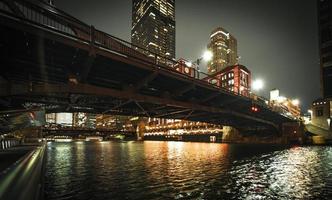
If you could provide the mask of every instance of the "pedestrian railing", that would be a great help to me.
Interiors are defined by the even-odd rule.
[[[37,147],[33,150],[28,153],[23,157],[17,161],[10,167],[4,171],[0,173],[0,200],[39,200],[43,199],[44,194],[43,190],[44,186],[44,180],[43,182],[44,174],[44,170],[45,148],[45,144]]]
[[[20,144],[20,141],[16,139],[0,139],[0,150],[8,149],[9,148],[14,147]]]

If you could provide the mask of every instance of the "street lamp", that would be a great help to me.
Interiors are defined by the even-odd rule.
[[[198,58],[195,62],[189,64],[188,62],[187,65],[187,66],[191,67],[193,64],[197,64],[196,69],[197,73],[197,77],[199,80],[199,73],[200,71],[199,66],[202,60],[205,60],[203,61],[207,62],[211,61],[213,57],[213,53],[211,51],[207,50],[203,53],[202,57]]]
[[[301,102],[297,99],[295,99],[291,101],[293,102],[291,103],[295,106],[298,106],[300,103]]]
[[[258,91],[262,89],[263,89],[264,86],[264,82],[260,79],[256,79],[258,80],[254,80],[252,84],[252,89],[256,91]]]
[[[208,62],[208,61],[212,60],[213,56],[213,53],[210,51],[208,50],[204,52],[203,57],[202,57],[204,61]]]

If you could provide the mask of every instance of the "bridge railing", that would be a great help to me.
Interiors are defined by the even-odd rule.
[[[154,66],[172,71],[175,73],[181,73],[176,70],[175,66],[180,63],[174,60],[158,54],[149,50],[133,44],[99,30],[97,30],[93,27],[73,17],[51,5],[39,0],[0,0],[0,13],[13,17],[21,21],[24,21],[36,26],[56,32],[69,37],[73,37],[98,48],[103,48],[137,60],[145,63],[149,63]],[[193,69],[198,76],[192,77],[204,84],[206,84],[228,93],[235,95],[242,96],[240,93],[237,93],[211,83],[201,79],[210,75],[198,70]]]
[[[0,150],[8,149],[9,148],[14,147],[20,144],[20,141],[17,139],[12,139],[14,138],[8,139],[4,138],[2,139],[0,135]]]

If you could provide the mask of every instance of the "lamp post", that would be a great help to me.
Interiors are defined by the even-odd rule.
[[[252,84],[252,88],[254,91],[258,91],[264,88],[264,83],[261,79],[257,79],[255,80],[254,80]]]
[[[196,64],[196,69],[197,73],[196,78],[200,79],[199,78],[200,69],[199,66],[202,60],[204,60],[206,62],[210,61],[210,59],[211,61],[213,57],[213,53],[211,51],[207,50],[203,53],[202,57],[198,58],[196,61],[191,63],[192,62],[185,63],[188,64],[186,65],[190,67],[194,64]]]

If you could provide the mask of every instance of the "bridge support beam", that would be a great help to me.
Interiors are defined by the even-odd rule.
[[[138,122],[137,131],[137,140],[143,140],[144,138],[144,134],[146,131],[146,125],[144,121],[144,120],[141,119],[139,123]]]
[[[231,116],[243,119],[244,120],[248,120],[278,128],[276,124],[267,120],[259,118],[255,116],[248,115],[234,111],[219,107],[213,107],[199,104],[191,102],[187,102],[175,100],[171,98],[165,97],[148,96],[143,94],[136,93],[130,90],[119,90],[108,88],[103,88],[86,84],[32,84],[28,85],[22,84],[17,84],[10,86],[11,90],[7,93],[7,96],[27,95],[34,96],[34,95],[41,96],[53,95],[60,94],[64,94],[68,95],[73,94],[92,95],[103,96],[108,96],[115,97],[121,99],[134,100],[139,103],[146,103],[171,106],[177,108],[191,109],[196,111],[200,111],[207,112],[213,114],[217,114],[226,116]]]
[[[157,77],[159,73],[158,71],[154,71],[154,72],[150,74],[135,84],[134,89],[136,91],[137,91],[146,86],[147,86],[148,83],[152,81]]]
[[[17,15],[20,17],[25,18],[25,16],[18,7],[12,0],[3,0],[6,5]]]
[[[193,84],[190,84],[174,91],[173,94],[174,97],[183,95],[183,94],[192,90],[195,89],[195,84],[191,83]]]
[[[289,123],[284,123],[281,125],[281,129],[282,135],[286,143],[291,143],[302,144],[306,142],[305,131],[305,127],[303,123],[299,122],[287,122]]]

